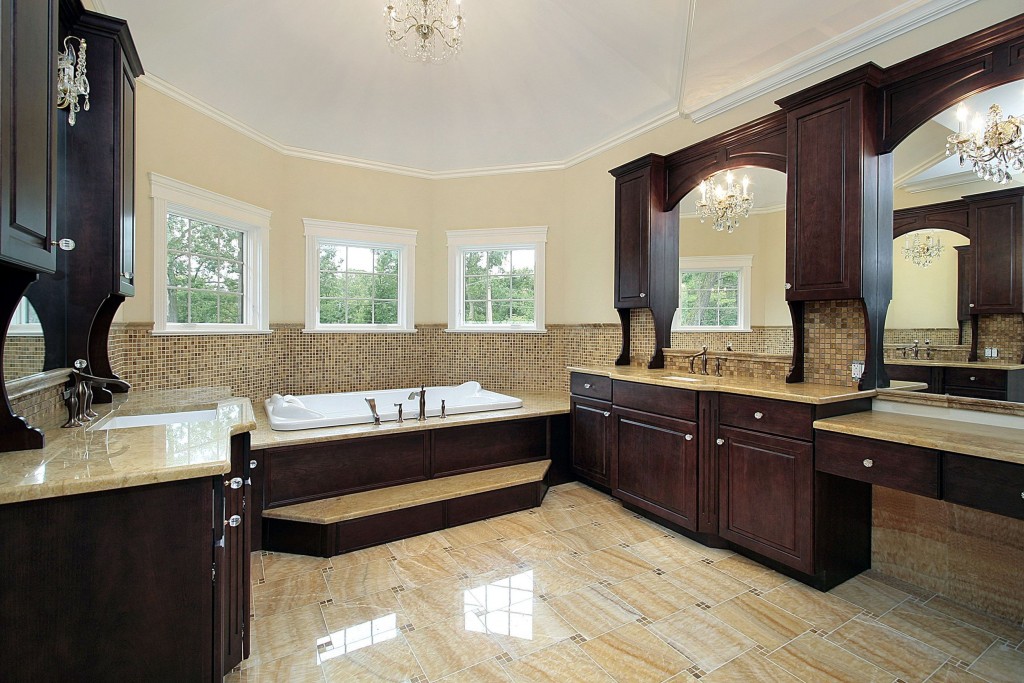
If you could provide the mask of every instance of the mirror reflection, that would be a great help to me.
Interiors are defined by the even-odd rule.
[[[748,167],[733,170],[732,184],[738,204],[742,204],[745,178],[747,193],[750,197],[748,215],[736,217],[732,232],[728,220],[715,224],[714,208],[704,209],[727,192],[728,181],[726,173],[716,175],[714,182],[721,189],[697,187],[680,201],[680,308],[673,322],[672,347],[678,349],[697,349],[706,344],[710,350],[724,350],[730,345],[733,351],[784,356],[792,353],[792,326],[790,312],[785,300],[786,196],[786,174],[770,169]]]
[[[894,152],[893,298],[887,316],[884,341],[886,365],[890,378],[927,382],[930,392],[1000,400],[1024,400],[1012,390],[1024,350],[1020,311],[984,303],[986,292],[975,292],[980,281],[983,287],[1008,287],[1013,278],[1010,232],[1021,228],[1012,226],[1013,202],[1019,206],[1024,193],[1024,173],[1011,171],[1012,181],[1002,183],[980,177],[970,160],[962,167],[956,149],[947,157],[946,151],[950,136],[960,134],[982,121],[994,103],[1000,105],[1004,113],[1024,114],[1024,86],[1017,82],[979,93],[963,102],[970,115],[957,117],[958,106],[943,112],[910,135]],[[979,249],[986,255],[978,263]],[[984,176],[985,164],[978,164]]]
[[[3,359],[4,381],[9,381],[37,373],[42,371],[44,366],[45,348],[43,332],[38,313],[28,299],[23,297],[7,330]]]

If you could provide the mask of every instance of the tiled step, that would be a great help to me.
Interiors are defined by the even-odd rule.
[[[263,511],[264,549],[327,556],[540,505],[545,489],[543,481],[551,460],[538,461],[428,480],[270,509]]]

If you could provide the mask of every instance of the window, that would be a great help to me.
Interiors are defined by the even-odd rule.
[[[155,334],[268,333],[268,277],[266,260],[269,249],[269,211],[180,182],[150,173],[154,210]]]
[[[448,231],[449,269],[449,331],[468,332],[514,331],[519,332],[544,332],[544,264],[547,227],[528,228]]]
[[[307,248],[307,279],[306,332],[415,332],[412,289],[417,231],[304,219]]]
[[[752,255],[732,256],[680,257],[680,304],[672,328],[677,331],[750,331],[750,279]]]
[[[36,311],[27,298],[23,297],[16,308],[13,316],[7,330],[7,334],[13,336],[35,336],[42,335],[43,333],[40,321]]]

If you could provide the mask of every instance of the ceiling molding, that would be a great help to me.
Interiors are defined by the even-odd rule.
[[[945,159],[947,155],[944,148],[938,150],[910,169],[894,178],[894,186],[901,189],[911,183],[911,179],[915,177],[919,174],[931,168],[938,163]]]
[[[681,116],[686,114],[683,104],[685,92],[686,79],[691,45],[690,37],[692,33],[696,7],[696,0],[690,0],[688,7],[687,20],[684,28],[683,39],[684,40],[682,62],[679,68],[680,73],[679,77],[677,97],[678,107],[678,111]]]
[[[908,182],[898,186],[899,188],[909,193],[917,193],[956,186],[972,184],[982,180],[977,174],[972,171],[965,171],[959,173],[931,178],[913,182]]]
[[[461,169],[450,171],[433,171],[380,162],[285,145],[218,109],[213,107],[153,74],[148,73],[139,78],[138,82],[185,105],[227,127],[285,156],[432,180],[565,170],[625,142],[679,118],[680,114],[675,108],[659,115],[629,130],[605,140],[564,161]]]
[[[901,10],[897,8],[870,21],[835,37],[818,47],[799,54],[773,68],[760,73],[729,95],[707,101],[684,113],[698,123],[720,114],[842,61],[846,59],[974,3],[979,0],[930,0],[922,5],[894,18]]]

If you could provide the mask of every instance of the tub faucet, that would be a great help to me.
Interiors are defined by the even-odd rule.
[[[919,359],[919,355],[920,351],[919,346],[919,340],[914,340],[912,344],[907,345],[900,348],[903,358],[907,358],[909,351],[911,354],[913,359]]]
[[[701,360],[701,367],[700,374],[704,375],[708,375],[708,359],[707,355],[708,347],[704,345],[701,352],[692,355],[688,357],[690,364],[690,374],[696,374],[695,366],[695,362],[699,357]]]
[[[419,397],[418,414],[417,421],[426,421],[426,398],[425,386],[421,385],[421,388],[419,392]]]
[[[933,350],[931,346],[930,347],[931,343],[930,339],[925,339],[925,356],[926,360],[932,360],[933,356]]]
[[[377,426],[381,425],[381,420],[377,410],[375,399],[371,398],[364,398],[369,407],[372,413],[374,420],[373,424]]]
[[[399,402],[392,405],[397,408],[397,422],[402,424],[403,420],[403,403]]]

